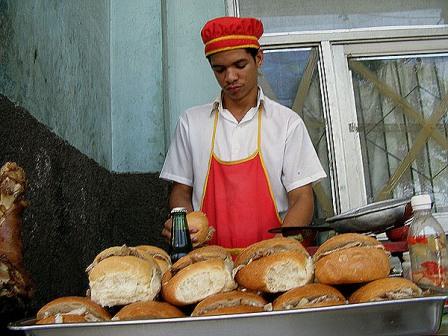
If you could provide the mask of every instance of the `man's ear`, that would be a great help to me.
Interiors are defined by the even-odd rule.
[[[257,53],[255,59],[257,66],[257,67],[261,67],[262,64],[264,59],[263,50],[260,48],[259,48]]]

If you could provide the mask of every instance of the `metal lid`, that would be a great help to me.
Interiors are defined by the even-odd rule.
[[[411,200],[411,205],[413,209],[414,210],[418,210],[431,209],[431,205],[432,203],[431,198],[429,194],[423,194],[421,195],[417,195],[412,197]]]
[[[184,207],[176,207],[171,210],[171,214],[178,213],[182,213],[182,212],[186,213],[187,211],[188,210]]]

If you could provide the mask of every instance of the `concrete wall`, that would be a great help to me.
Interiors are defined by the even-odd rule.
[[[163,163],[165,151],[164,133],[163,98],[162,40],[162,12],[161,1],[135,0],[111,0],[111,73],[110,80],[111,88],[112,158],[111,169],[116,172],[150,172],[158,171]]]
[[[218,94],[218,89],[203,53],[203,47],[200,37],[200,29],[207,19],[225,14],[225,0],[212,0],[205,2],[201,0],[66,0],[0,0],[0,92],[18,105],[23,107],[55,133],[108,170],[116,172],[156,172],[160,170],[172,134],[179,115],[184,109],[193,105],[205,103]]]
[[[17,104],[27,109],[41,122],[47,125],[52,131],[68,141],[104,167],[110,168],[112,156],[111,142],[110,85],[110,37],[109,22],[110,0],[75,0],[71,1],[49,0],[42,1],[26,0],[0,0],[0,93],[6,95]]]
[[[24,212],[22,229],[25,267],[36,284],[36,292],[32,300],[10,310],[0,299],[0,334],[4,334],[6,323],[33,315],[40,306],[54,298],[67,295],[84,295],[89,283],[84,270],[98,252],[110,246],[149,244],[168,248],[160,235],[162,225],[167,217],[169,184],[157,178],[168,142],[180,113],[189,106],[206,102],[218,94],[218,88],[204,56],[199,31],[206,20],[225,13],[224,0],[94,0],[0,0],[0,166],[9,161],[17,162],[27,172],[28,188],[25,198],[31,203]]]
[[[207,60],[204,56],[204,47],[200,35],[200,31],[206,21],[214,17],[225,15],[225,0],[211,0],[205,2],[201,0],[166,0],[167,10],[167,49],[168,73],[167,77],[168,85],[167,93],[169,98],[166,109],[168,111],[166,125],[167,144],[169,144],[169,139],[172,135],[180,113],[187,108],[195,105],[207,103],[219,94],[219,87],[214,77]]]
[[[28,182],[25,197],[29,204],[22,214],[23,222],[21,230],[25,268],[30,275],[35,285],[35,293],[31,300],[7,317],[2,313],[7,310],[0,295],[0,335],[4,335],[2,322],[10,322],[23,317],[32,317],[41,306],[54,298],[70,295],[85,295],[88,288],[88,280],[85,269],[99,252],[108,247],[125,244],[132,246],[143,244],[155,245],[167,249],[166,245],[160,234],[162,226],[168,215],[168,184],[158,178],[158,174],[151,173],[139,174],[119,174],[110,172],[61,139],[22,108],[17,107],[5,97],[0,94],[0,168],[8,161],[14,161],[25,170]]]

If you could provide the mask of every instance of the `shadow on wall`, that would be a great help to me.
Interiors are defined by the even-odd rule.
[[[57,297],[71,295],[85,295],[88,285],[87,275],[84,271],[99,251],[111,246],[126,244],[130,246],[146,244],[167,248],[160,234],[162,225],[168,215],[168,184],[158,178],[158,174],[118,174],[110,173],[51,132],[48,128],[37,121],[26,111],[17,107],[5,97],[0,94],[0,166],[9,161],[13,161],[23,168],[27,175],[28,185],[25,198],[29,201],[29,207],[23,212],[22,240],[24,247],[24,263],[36,286],[36,291],[24,314],[33,315],[40,306]]]

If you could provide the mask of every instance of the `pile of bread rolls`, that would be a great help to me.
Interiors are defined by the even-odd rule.
[[[407,279],[390,277],[389,255],[379,241],[366,235],[348,233],[332,237],[319,247],[312,258],[299,241],[288,238],[273,238],[256,243],[243,249],[234,261],[227,249],[213,245],[198,247],[172,265],[166,252],[154,246],[140,246],[132,247],[122,246],[112,247],[99,253],[88,267],[89,289],[86,297],[62,297],[48,303],[37,314],[37,323],[89,322],[111,320],[131,320],[262,312],[260,311],[298,309],[417,297],[422,295],[421,289]],[[349,293],[342,291],[340,286],[352,285],[353,290]]]

